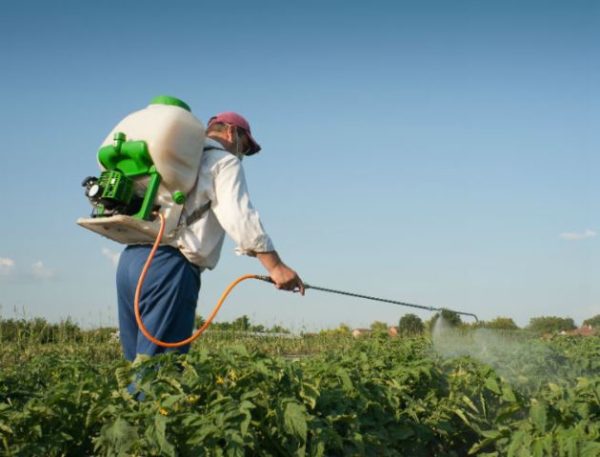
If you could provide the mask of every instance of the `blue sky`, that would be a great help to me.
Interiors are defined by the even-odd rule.
[[[0,16],[0,78],[2,141],[0,175],[0,312],[2,316],[41,316],[53,321],[69,317],[86,326],[116,324],[115,259],[122,247],[78,227],[74,221],[91,210],[79,184],[84,177],[98,173],[95,156],[102,139],[123,116],[145,106],[154,95],[169,94],[185,100],[202,121],[221,111],[234,110],[246,115],[264,152],[244,162],[252,198],[280,254],[308,283],[427,305],[475,312],[483,320],[505,315],[525,326],[532,316],[552,315],[573,317],[577,323],[600,312],[599,257],[600,208],[599,147],[600,6],[594,1],[554,1],[288,2],[61,2],[4,2]],[[376,320],[394,323],[411,309],[310,292],[304,297],[276,291],[263,284],[242,284],[222,309],[221,320],[247,314],[256,322],[308,329],[331,327],[341,322],[363,327]],[[227,241],[218,269],[204,274],[198,312],[206,314],[229,281],[245,272],[263,272],[256,260],[234,256],[232,243]]]

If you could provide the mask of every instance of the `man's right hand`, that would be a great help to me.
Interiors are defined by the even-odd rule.
[[[256,255],[268,272],[277,289],[299,292],[304,296],[305,290],[304,284],[297,273],[282,262],[276,251],[270,251],[272,252],[258,253]]]

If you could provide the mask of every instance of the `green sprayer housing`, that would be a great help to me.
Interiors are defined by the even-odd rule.
[[[102,147],[98,152],[98,160],[105,169],[98,178],[86,178],[83,184],[87,189],[86,194],[94,206],[93,217],[103,217],[115,214],[123,214],[144,220],[149,220],[154,200],[160,184],[161,178],[154,165],[145,141],[126,141],[126,135],[120,131],[114,134],[114,144]],[[139,195],[139,188],[136,193],[133,178],[139,178],[149,176],[147,187],[143,195]]]

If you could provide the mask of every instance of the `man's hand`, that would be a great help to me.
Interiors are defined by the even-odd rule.
[[[290,291],[299,292],[304,296],[304,285],[301,279],[296,272],[285,265],[285,264],[281,263],[269,272],[271,278],[275,284],[276,288]]]
[[[299,292],[304,295],[305,290],[303,282],[296,272],[283,263],[275,250],[270,252],[262,253],[257,253],[256,255],[268,272],[277,289]]]

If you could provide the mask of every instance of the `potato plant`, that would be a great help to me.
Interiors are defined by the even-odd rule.
[[[501,376],[493,363],[484,363],[471,356],[440,357],[427,337],[394,339],[381,335],[357,340],[334,337],[317,340],[210,337],[197,344],[188,356],[170,354],[129,364],[120,357],[114,343],[17,347],[8,346],[0,359],[0,454],[10,456],[427,456],[600,456],[600,338],[561,338],[550,341],[531,340],[527,355],[498,360],[507,368]],[[539,376],[541,368],[551,368],[552,377]]]

